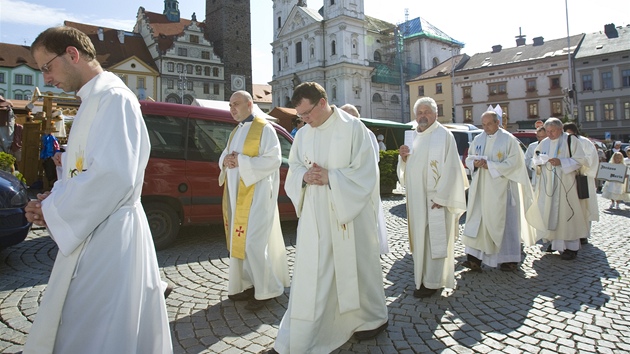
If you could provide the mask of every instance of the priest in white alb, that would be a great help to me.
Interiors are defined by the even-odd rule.
[[[115,74],[104,71],[96,59],[96,52],[88,36],[74,28],[61,26],[47,29],[38,36],[31,47],[31,51],[44,76],[45,82],[69,92],[77,91],[81,104],[74,121],[67,149],[62,158],[62,173],[49,194],[38,195],[40,201],[31,201],[26,209],[28,219],[38,225],[47,226],[50,236],[59,248],[49,281],[23,351],[27,354],[58,353],[172,353],[170,330],[160,274],[150,228],[140,200],[145,170],[150,154],[149,137],[136,96]]]
[[[226,240],[230,256],[229,263],[228,298],[234,301],[249,301],[244,308],[254,311],[262,308],[267,300],[280,296],[289,285],[288,265],[277,205],[280,177],[279,169],[282,161],[280,143],[274,127],[265,119],[253,115],[253,98],[247,91],[236,91],[230,98],[230,111],[233,118],[239,123],[231,134],[219,160],[220,171],[219,184],[224,185],[223,212]]]
[[[535,242],[537,234],[526,218],[526,213],[537,220],[538,211],[533,203],[532,190],[524,160],[524,155],[515,137],[500,127],[499,116],[493,111],[487,111],[482,114],[481,121],[484,132],[476,136],[472,141],[466,161],[466,166],[471,169],[472,180],[469,192],[465,226],[463,231],[462,240],[467,258],[463,265],[474,271],[481,271],[481,263],[494,267],[499,266],[502,271],[516,271],[521,260],[521,243],[531,247]]]
[[[405,188],[407,200],[407,212],[410,248],[413,256],[415,288],[413,295],[418,298],[429,297],[443,288],[453,289],[455,285],[454,272],[454,244],[459,232],[459,219],[466,209],[465,191],[468,187],[468,180],[458,153],[456,142],[451,132],[437,121],[437,104],[432,98],[422,97],[415,102],[413,110],[418,124],[417,131],[412,132],[413,138],[411,146],[404,145],[400,146],[397,171],[400,182]]]
[[[534,190],[535,200],[543,217],[544,227],[538,228],[538,238],[550,242],[550,250],[561,252],[562,260],[574,260],[577,256],[580,246],[580,239],[588,237],[588,221],[584,203],[579,199],[576,187],[576,176],[581,168],[588,164],[588,158],[584,151],[582,144],[574,136],[569,146],[569,135],[563,132],[563,122],[556,118],[550,118],[545,121],[544,126],[548,137],[539,143],[532,163],[536,166],[537,184]]]
[[[282,354],[329,353],[345,343],[353,335],[359,340],[375,337],[387,327],[388,317],[385,299],[377,233],[377,204],[373,199],[378,173],[376,160],[366,127],[360,120],[335,107],[328,105],[326,92],[320,84],[306,81],[295,88],[292,102],[299,116],[307,124],[297,132],[289,158],[289,168],[285,188],[295,207],[299,218],[294,270],[288,308],[280,324],[276,341],[270,353],[278,352]]]

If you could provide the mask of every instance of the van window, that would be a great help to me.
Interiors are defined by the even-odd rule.
[[[231,131],[235,128],[234,124],[225,123],[207,120],[195,119],[191,119],[190,122],[187,156],[188,160],[218,162],[222,152],[227,144]]]
[[[280,142],[281,148],[282,160],[282,164],[284,165],[288,165],[288,163],[289,155],[292,144],[287,138],[280,134],[277,134]]]
[[[458,149],[458,153],[461,157],[463,155],[465,150],[469,147],[468,136],[467,132],[461,132],[451,131],[456,141],[457,149]]]
[[[186,120],[182,118],[166,116],[149,115],[145,115],[144,119],[148,130],[151,146],[151,152],[150,156],[155,158],[174,159],[185,159],[185,132]]]

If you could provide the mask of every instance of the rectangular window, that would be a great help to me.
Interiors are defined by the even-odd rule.
[[[186,70],[187,74],[188,74],[192,75],[193,73],[193,66],[191,64],[187,64],[189,65],[186,65]]]
[[[214,77],[218,77],[219,75],[219,68],[216,68],[216,67],[212,69],[213,75]]]
[[[214,84],[213,87],[213,94],[215,95],[219,95],[220,93],[220,85],[218,84]]]
[[[550,80],[550,88],[553,89],[560,89],[561,87],[560,81],[560,77],[551,77]]]
[[[442,104],[438,104],[437,107],[438,108],[437,113],[438,117],[443,117],[444,115],[443,109],[443,105]]]
[[[210,58],[210,52],[208,51],[202,51],[202,59],[209,60]]]
[[[435,86],[436,94],[442,94],[442,83],[436,83],[436,88]]]
[[[536,102],[532,102],[528,103],[528,118],[538,118],[538,103]]]
[[[463,98],[471,98],[472,96],[472,88],[470,87],[463,87]]]
[[[167,88],[169,89],[173,89],[174,87],[174,80],[172,79],[167,79]]]
[[[295,51],[296,59],[296,63],[301,63],[302,61],[302,44],[301,42],[297,42],[295,45]]]
[[[31,75],[26,75],[24,76],[25,82],[25,84],[28,85],[32,85],[33,83],[33,76]]]
[[[4,72],[0,72],[0,83],[5,83],[5,74]]]
[[[178,50],[178,55],[181,56],[186,57],[187,55],[187,48],[179,47]]]
[[[624,119],[626,120],[630,120],[630,102],[624,102],[623,105],[624,115]]]
[[[601,74],[602,82],[602,89],[604,90],[611,89],[613,88],[612,73],[613,72],[604,72]]]
[[[419,86],[418,87],[418,96],[422,96],[421,97],[425,95],[424,91],[424,87],[425,86],[421,85]]]
[[[202,75],[202,67],[200,66],[196,66],[195,69],[195,74],[198,75]]]
[[[209,94],[210,90],[210,86],[209,83],[204,83],[203,86],[203,93],[205,94]]]
[[[199,42],[199,36],[195,35],[190,35],[190,42],[193,43],[198,44]]]
[[[592,105],[585,105],[584,108],[584,114],[586,121],[591,121],[589,122],[595,121],[594,106]]]
[[[561,117],[562,115],[562,102],[560,101],[555,101],[551,102],[551,115],[554,117]]]
[[[622,70],[622,87],[630,87],[630,69],[626,69],[628,70]]]
[[[178,73],[182,73],[184,70],[184,65],[182,63],[178,63],[177,66],[177,71]]]
[[[170,72],[174,72],[174,63],[170,62],[168,63],[167,64],[167,71]]]
[[[583,91],[591,91],[593,90],[593,86],[592,75],[590,74],[586,74],[582,76],[582,87]]]
[[[615,120],[614,108],[614,104],[612,103],[606,103],[603,105],[604,115],[604,119],[607,120]]]
[[[23,75],[21,74],[15,74],[14,79],[14,84],[23,84]]]
[[[21,100],[25,99],[23,95],[24,94],[19,93],[15,93],[14,95],[14,99],[17,100]]]
[[[529,79],[531,80],[526,80],[527,92],[534,92],[537,90],[536,81],[535,79]]]
[[[206,66],[205,68],[204,66],[204,75],[206,76],[210,76],[211,74],[211,68]]]
[[[469,123],[473,122],[473,112],[472,107],[464,107],[463,109],[464,117],[464,121],[465,123]]]
[[[137,80],[137,88],[146,89],[145,80],[145,78],[143,77],[139,77]]]
[[[194,82],[192,81],[188,81],[186,82],[187,90],[193,90],[193,86]]]

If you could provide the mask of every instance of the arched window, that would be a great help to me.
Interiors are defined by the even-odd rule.
[[[331,43],[331,55],[336,55],[336,42],[334,39]]]
[[[357,55],[358,53],[358,41],[355,39],[353,39],[352,42],[352,53],[353,55]]]
[[[379,103],[383,102],[382,101],[382,98],[380,94],[376,93],[375,93],[372,98],[372,102]]]
[[[332,91],[332,100],[336,100],[337,98],[337,87],[335,86],[333,86]]]
[[[379,51],[375,51],[374,54],[374,61],[379,62],[381,62],[381,53]]]
[[[439,62],[438,58],[433,58],[432,62],[433,64],[432,68],[433,67],[436,67],[439,63]]]
[[[394,104],[399,104],[400,102],[400,101],[397,95],[392,95],[391,99],[390,100],[391,103]]]

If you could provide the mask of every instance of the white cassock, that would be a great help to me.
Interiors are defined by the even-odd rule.
[[[500,128],[494,135],[488,135],[484,132],[475,137],[469,150],[473,153],[466,158],[466,166],[473,166],[474,160],[484,156],[487,161],[488,168],[478,168],[473,172],[468,202],[465,226],[461,242],[466,246],[465,252],[474,256],[493,268],[501,263],[521,261],[521,241],[527,246],[534,245],[536,238],[536,232],[526,219],[526,213],[537,216],[538,212],[533,204],[532,190],[525,165],[523,153],[516,139],[508,132]]]
[[[236,209],[239,182],[242,178],[245,186],[256,185],[249,215],[245,247],[245,260],[230,256],[229,269],[228,294],[237,294],[254,286],[256,299],[261,300],[273,298],[283,294],[284,288],[289,286],[289,277],[286,251],[280,223],[277,204],[280,176],[279,170],[282,160],[280,143],[272,124],[265,124],[260,141],[259,155],[252,157],[243,154],[243,147],[252,123],[249,121],[238,125],[229,144],[223,152],[219,160],[220,171],[219,184],[227,183],[227,192],[229,196],[228,219],[230,234],[229,238],[233,236],[235,208]],[[224,169],[223,162],[225,156],[234,151],[238,153],[238,168]]]
[[[537,228],[538,239],[551,240],[553,249],[562,252],[566,249],[577,251],[580,247],[579,239],[588,237],[588,221],[584,216],[588,214],[583,209],[583,203],[578,197],[575,182],[575,177],[578,169],[587,164],[587,157],[584,152],[582,144],[576,144],[574,138],[571,146],[572,152],[572,158],[569,154],[567,141],[568,135],[564,132],[560,137],[554,140],[547,138],[541,141],[536,150],[541,153],[533,158],[532,163],[537,166],[536,171],[538,181],[534,190],[535,200],[543,217],[544,228]],[[561,162],[560,166],[553,166],[545,160],[549,158],[558,158]]]
[[[377,185],[378,171],[374,152],[366,129],[361,121],[334,107],[333,113],[321,126],[314,128],[308,125],[299,130],[291,149],[289,165],[285,188],[296,209],[299,219],[294,270],[288,309],[281,322],[274,348],[282,354],[329,353],[343,344],[357,331],[376,329],[388,320],[379,255],[379,245],[376,229],[376,207],[372,195]],[[323,186],[313,185],[303,186],[303,176],[314,163],[328,170],[329,185]]]
[[[377,209],[378,236],[380,248],[380,253],[383,254],[389,253],[388,240],[387,230],[386,225],[382,203],[380,196],[380,185],[377,185],[377,189],[375,189],[373,198],[375,199],[378,204]],[[368,129],[368,133],[373,147],[374,149],[377,162],[380,161],[380,154],[379,145],[376,137],[373,132]],[[380,176],[380,170],[379,173]]]
[[[170,330],[158,265],[150,230],[140,199],[145,170],[150,154],[149,138],[137,98],[116,75],[104,71],[84,85],[77,93],[83,101],[74,121],[67,152],[63,154],[63,173],[55,184],[50,195],[42,202],[42,210],[51,236],[59,248],[50,279],[23,353],[172,353]]]
[[[539,143],[538,141],[535,141],[531,143],[527,147],[524,158],[525,160],[525,166],[527,167],[527,171],[531,181],[532,185],[535,185],[535,179],[536,175],[533,173],[534,169],[534,168],[531,163],[531,161],[534,155],[536,147],[537,147]]]
[[[459,232],[459,219],[466,208],[465,190],[468,186],[468,180],[459,156],[455,140],[451,132],[436,121],[426,131],[416,133],[411,150],[406,162],[399,156],[397,170],[399,179],[406,191],[409,240],[414,262],[415,289],[420,289],[421,284],[430,289],[454,288],[454,244]],[[433,202],[444,207],[432,209]]]
[[[595,180],[599,167],[599,157],[596,146],[586,137],[574,135],[572,138],[572,145],[576,139],[581,143],[586,158],[586,162],[580,169],[580,173],[587,176],[589,191],[589,198],[580,200],[583,212],[585,212],[584,218],[588,221],[588,236],[590,236],[591,224],[594,221],[599,221],[599,212],[596,189],[597,189]]]

